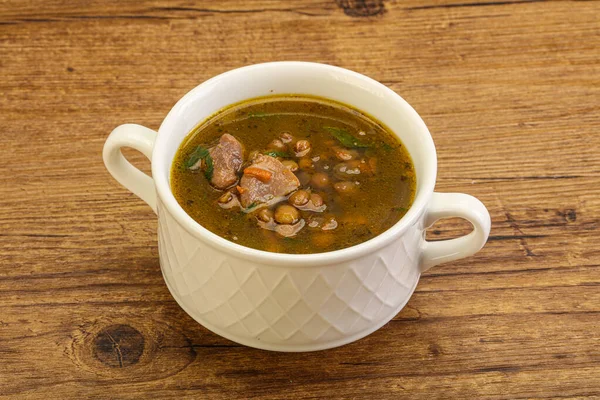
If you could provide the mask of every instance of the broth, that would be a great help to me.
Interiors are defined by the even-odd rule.
[[[405,147],[387,128],[373,118],[347,105],[316,97],[285,95],[252,99],[223,109],[193,129],[182,143],[173,161],[171,172],[171,187],[176,200],[192,218],[208,230],[226,239],[251,248],[282,253],[316,253],[342,249],[367,241],[393,226],[406,212],[415,198],[416,178],[412,161]]]

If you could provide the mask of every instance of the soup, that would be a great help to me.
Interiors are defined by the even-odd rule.
[[[349,106],[321,98],[288,95],[257,98],[225,108],[193,129],[180,146],[172,164],[171,185],[174,196],[185,211],[196,221],[211,232],[238,244],[257,249],[283,253],[316,253],[337,250],[364,242],[391,228],[407,211],[415,196],[416,177],[410,156],[400,141],[380,122]]]

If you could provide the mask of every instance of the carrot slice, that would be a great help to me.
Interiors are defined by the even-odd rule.
[[[260,168],[252,167],[248,167],[244,169],[244,174],[254,177],[258,179],[262,182],[265,183],[271,180],[272,174],[271,172]]]
[[[236,188],[239,194],[242,194],[248,190],[248,189],[242,187],[238,185],[237,184]]]

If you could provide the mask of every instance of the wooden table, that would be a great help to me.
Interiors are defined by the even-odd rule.
[[[600,111],[600,7],[598,1],[326,0],[284,1],[266,0],[244,1],[1,0],[0,5],[0,172],[0,399],[338,398],[377,399],[487,398],[495,399],[600,397]],[[107,134],[120,123],[135,122],[156,129],[172,105],[189,90],[211,76],[239,66],[273,60],[303,60],[324,62],[352,69],[385,83],[412,104],[428,124],[439,151],[438,191],[470,192],[489,207],[494,222],[488,245],[474,257],[435,268],[425,273],[410,303],[388,325],[361,341],[333,350],[302,354],[280,354],[238,346],[205,330],[178,307],[163,282],[158,262],[155,214],[142,201],[118,185],[105,170],[100,155]],[[429,231],[429,238],[447,238],[466,233],[467,222],[447,219]],[[148,161],[131,151],[128,156],[148,170]]]

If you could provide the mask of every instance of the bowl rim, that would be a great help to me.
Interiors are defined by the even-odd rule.
[[[160,214],[166,210],[179,225],[195,238],[211,246],[232,256],[259,263],[289,267],[316,266],[330,265],[355,259],[371,254],[397,240],[405,233],[408,228],[418,222],[431,198],[435,184],[437,169],[437,159],[435,146],[432,137],[424,122],[415,110],[398,94],[378,81],[353,71],[332,65],[300,61],[279,61],[251,65],[227,71],[201,83],[186,94],[175,104],[163,121],[159,129],[152,154],[151,168],[159,201],[158,212],[160,221]],[[169,140],[169,136],[166,132],[172,120],[181,113],[188,103],[206,88],[240,74],[251,74],[258,69],[264,68],[285,69],[291,70],[298,69],[310,70],[315,73],[324,73],[348,77],[379,92],[392,100],[402,113],[410,118],[418,128],[424,140],[420,140],[420,145],[425,147],[428,155],[424,161],[426,174],[417,177],[418,185],[414,201],[408,211],[396,224],[373,238],[353,246],[329,252],[304,254],[276,253],[247,247],[230,241],[210,231],[194,220],[186,213],[176,200],[169,185],[169,172],[165,176],[162,166],[165,162],[160,162],[162,143]],[[352,101],[346,103],[352,106]],[[172,159],[168,164],[170,169]],[[164,204],[164,211],[160,206]]]

